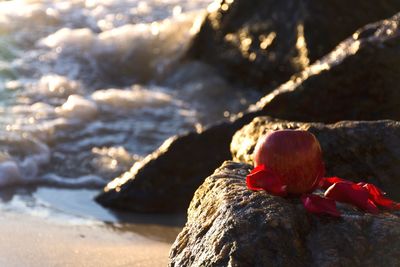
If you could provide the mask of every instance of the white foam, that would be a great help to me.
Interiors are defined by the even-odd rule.
[[[29,136],[21,137],[3,136],[0,142],[1,147],[0,148],[3,152],[0,164],[0,186],[32,183],[30,182],[36,181],[40,167],[48,163],[50,159],[50,151],[48,146]]]
[[[113,178],[117,176],[121,173],[129,169],[134,162],[134,161],[139,159],[137,155],[131,155],[125,148],[121,147],[103,147],[101,148],[95,147],[91,150],[94,157],[91,161],[91,164],[102,177],[111,177]]]
[[[64,73],[75,78],[82,78],[82,73],[75,69],[80,68],[85,68],[85,76],[94,76],[104,73],[109,77],[123,79],[129,77],[133,80],[141,81],[148,81],[163,73],[184,51],[194,33],[198,31],[201,19],[205,16],[203,12],[184,14],[171,18],[150,23],[128,24],[98,33],[88,28],[75,29],[63,28],[48,36],[38,41],[38,46],[51,49],[45,58],[57,60],[54,70],[59,73]]]
[[[216,93],[225,85],[193,65],[183,65],[176,76],[177,57],[184,53],[194,33],[199,29],[204,13],[196,10],[212,0],[170,0],[166,1],[152,0],[72,0],[32,0],[4,2],[0,0],[0,32],[1,46],[6,49],[0,62],[6,90],[0,102],[0,186],[45,183],[57,186],[74,187],[100,186],[105,184],[103,180],[112,178],[129,168],[136,159],[135,154],[143,155],[151,151],[165,138],[192,127],[198,116],[194,103],[200,102],[205,95],[222,107],[220,95]],[[2,132],[23,138],[5,138]],[[211,110],[205,106],[207,117]],[[81,176],[90,173],[95,175]]]
[[[31,111],[34,115],[35,118],[45,118],[53,114],[54,112],[54,107],[46,103],[41,102],[37,102],[30,106]]]
[[[39,81],[37,87],[36,93],[50,97],[66,97],[73,94],[77,94],[82,93],[82,85],[77,81],[71,80],[64,76],[57,75],[53,74],[49,74],[42,77]]]
[[[94,175],[88,175],[77,177],[66,177],[62,176],[52,173],[44,175],[40,178],[40,182],[52,185],[71,188],[86,188],[91,187],[100,188],[106,185],[106,182],[101,177]]]
[[[47,10],[46,4],[41,1],[31,1],[28,3],[25,1],[6,1],[0,3],[0,27],[4,30],[21,30],[22,27],[31,26],[32,22],[39,26],[46,26],[54,25],[58,20],[58,16],[54,16],[55,14],[50,12],[46,12]],[[32,30],[32,26],[28,28]]]
[[[57,107],[55,111],[61,116],[72,119],[81,120],[89,120],[93,118],[97,115],[97,105],[93,102],[79,95],[70,95],[65,103],[61,107]]]
[[[96,41],[96,37],[92,31],[88,28],[78,29],[63,28],[59,30],[43,39],[39,40],[39,45],[46,46],[50,48],[60,48],[78,52],[87,51],[94,45]]]
[[[50,155],[50,149],[45,145],[36,141],[29,142],[29,140],[12,140],[19,147],[19,151],[16,151],[12,154],[21,154],[19,158],[2,153],[0,159],[0,187],[5,187],[9,186],[33,184],[46,184],[56,186],[69,187],[67,188],[75,187],[79,188],[84,187],[94,187],[98,188],[103,186],[107,183],[100,177],[95,175],[85,175],[83,176],[70,178],[51,173],[42,176],[38,175],[41,166],[49,163]]]
[[[119,109],[117,108],[133,109],[145,107],[153,107],[166,105],[172,101],[171,96],[165,93],[159,91],[151,90],[144,89],[139,86],[135,86],[129,90],[113,89],[99,90],[93,93],[91,96],[94,101],[99,104],[113,107]]]
[[[72,29],[83,28],[87,28],[94,32],[101,32],[109,30],[129,24],[135,24],[139,22],[148,23],[165,19],[169,17],[177,16],[181,13],[193,11],[204,8],[211,0],[171,0],[167,1],[151,0],[146,1],[140,0],[127,0],[123,1],[117,0],[76,0],[72,1],[66,0],[51,1],[53,0],[17,1],[0,1],[0,32],[12,34],[16,41],[23,46],[32,43],[45,36],[62,28],[68,28]]]
[[[31,159],[27,159],[20,164],[14,161],[5,161],[0,163],[0,188],[3,188],[9,186],[37,184],[57,186],[69,188],[100,188],[105,186],[106,182],[101,177],[94,175],[88,175],[77,177],[65,177],[51,173],[43,176],[38,176],[37,173],[38,167]]]
[[[114,66],[119,65],[125,72],[132,73],[139,81],[152,79],[155,75],[161,73],[177,58],[184,52],[189,40],[195,31],[191,31],[195,20],[204,17],[203,13],[196,13],[192,14],[183,14],[172,19],[167,19],[146,24],[129,24],[103,32],[98,35],[98,44],[94,50],[94,56],[102,61],[105,59],[111,60]]]

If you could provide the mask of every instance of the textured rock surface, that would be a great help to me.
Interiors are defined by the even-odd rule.
[[[272,130],[289,129],[300,129],[307,130],[313,133],[320,142],[322,149],[327,172],[327,176],[337,176],[355,181],[365,181],[370,182],[384,189],[391,197],[400,200],[400,122],[387,120],[387,121],[358,122],[346,121],[326,125],[321,123],[299,123],[280,121],[274,120],[268,117],[259,117],[254,119],[251,123],[245,126],[234,135],[231,145],[231,151],[234,160],[253,164],[253,159],[252,154],[256,143],[259,137]]]
[[[238,116],[230,122],[221,123],[200,133],[191,133],[177,138],[164,147],[133,167],[131,171],[111,182],[97,200],[107,206],[137,211],[168,211],[185,209],[192,195],[203,179],[225,160],[230,158],[229,145],[234,133],[257,116],[267,115],[288,120],[331,122],[343,120],[366,120],[389,119],[400,120],[400,84],[397,80],[400,76],[400,17],[396,16],[391,19],[367,26],[354,34],[323,59],[315,63],[299,75],[267,95],[245,113]]]
[[[392,18],[368,25],[356,32],[348,39],[342,42],[336,49],[295,77],[275,90],[259,101],[253,110],[263,110],[264,113],[274,117],[291,120],[332,122],[345,119],[350,120],[365,120],[388,119],[400,120],[400,84],[397,79],[400,75],[400,48],[400,13]]]
[[[344,214],[342,218],[320,217],[306,213],[299,199],[288,199],[272,196],[264,192],[252,192],[247,189],[245,183],[245,177],[250,169],[249,165],[231,162],[227,162],[212,175],[207,178],[202,186],[197,190],[188,210],[188,222],[177,238],[170,252],[170,266],[358,266],[400,266],[400,213],[382,213],[378,215],[373,215],[362,213],[347,205],[339,205],[340,211]]]
[[[339,0],[320,1],[316,0],[299,1],[283,0],[224,0],[219,6],[217,1],[211,6],[211,10],[189,52],[187,57],[201,60],[219,68],[230,78],[259,88],[270,89],[272,84],[277,85],[288,80],[291,75],[303,69],[332,50],[336,45],[349,36],[356,30],[365,25],[391,16],[400,10],[400,2],[396,0],[375,1],[371,0],[355,0],[351,1]]]

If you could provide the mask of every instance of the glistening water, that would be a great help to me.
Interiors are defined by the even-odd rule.
[[[184,62],[180,61],[192,38],[199,29],[211,0],[153,0],[149,1],[127,0],[93,0],[53,1],[26,0],[0,2],[0,187],[2,192],[3,208],[29,210],[39,206],[49,209],[56,207],[60,212],[92,215],[102,220],[113,220],[97,213],[95,204],[89,199],[109,181],[128,170],[133,163],[154,150],[168,137],[212,123],[231,113],[244,109],[259,96],[250,89],[234,88],[211,67],[199,62]],[[78,194],[82,195],[81,208],[69,209],[67,203],[76,201]],[[61,202],[57,197],[57,193],[64,197]]]

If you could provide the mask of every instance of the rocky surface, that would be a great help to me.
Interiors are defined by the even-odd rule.
[[[307,213],[298,198],[288,199],[269,195],[265,192],[252,192],[246,188],[245,177],[252,166],[233,162],[225,162],[212,176],[208,177],[195,194],[188,211],[188,222],[177,238],[170,252],[170,266],[309,266],[400,266],[400,213],[382,213],[378,215],[365,214],[348,205],[340,204],[338,208],[343,214],[342,218],[321,217]]]
[[[176,138],[141,162],[134,165],[132,170],[111,182],[97,199],[102,205],[136,211],[164,211],[181,210],[186,208],[192,195],[203,179],[225,160],[230,158],[229,145],[234,133],[257,116],[266,115],[293,121],[303,121],[334,122],[342,120],[372,120],[385,119],[400,120],[400,84],[397,79],[400,75],[400,14],[390,19],[366,26],[341,43],[336,49],[322,59],[316,62],[301,73],[263,98],[246,112],[235,117],[229,122],[223,122],[198,133],[190,133]]]
[[[222,71],[229,79],[266,90],[271,89],[271,85],[277,85],[288,80],[292,74],[300,71],[335,48],[335,46],[359,28],[365,25],[391,16],[400,10],[400,2],[396,0],[373,1],[369,0],[355,0],[351,1],[341,0],[318,1],[262,0],[225,0],[216,2],[209,7],[209,13],[189,51],[187,57],[204,61]]]
[[[400,68],[396,67],[400,64],[400,12],[392,18],[368,25],[356,32],[349,38],[341,43],[337,48],[322,59],[317,61],[303,72],[295,76],[289,81],[279,87],[262,99],[252,109],[256,111],[262,110],[266,114],[278,118],[291,120],[332,122],[345,119],[350,120],[366,120],[389,119],[400,120],[400,85],[397,80],[400,75]]]
[[[253,164],[253,152],[258,138],[269,131],[285,129],[300,129],[312,132],[320,142],[327,171],[327,176],[337,176],[355,181],[366,181],[374,184],[380,187],[389,194],[389,196],[400,201],[400,122],[387,120],[385,121],[363,121],[359,122],[349,121],[340,122],[333,124],[311,123],[300,123],[274,120],[268,117],[259,117],[254,119],[251,123],[245,126],[234,135],[231,144],[231,152],[234,160],[251,164]]]

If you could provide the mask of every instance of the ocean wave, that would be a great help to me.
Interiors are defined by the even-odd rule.
[[[194,34],[198,31],[205,13],[204,7],[212,0],[199,0],[189,1],[177,0],[163,1],[115,0],[33,1],[0,1],[0,188],[13,185],[42,184],[59,187],[99,187],[128,170],[136,162],[159,146],[166,139],[173,135],[194,129],[201,124],[207,124],[227,116],[226,110],[239,110],[248,102],[248,94],[234,88],[209,66],[198,62],[181,62],[180,58],[186,51]]]
[[[47,145],[25,134],[21,136],[2,133],[0,139],[0,147],[1,151],[0,158],[0,186],[5,186],[9,185],[30,183],[36,181],[40,167],[48,163],[50,159],[50,150]]]
[[[98,90],[93,93],[91,97],[97,104],[118,109],[133,109],[147,107],[155,108],[156,107],[164,106],[171,103],[173,101],[171,96],[166,93],[152,89],[153,90],[146,90],[139,86],[133,86],[131,90],[112,89]]]
[[[87,28],[77,29],[63,28],[52,34],[38,41],[39,47],[51,49],[43,56],[56,72],[77,79],[83,79],[92,82],[100,77],[102,83],[127,84],[134,82],[148,82],[163,74],[184,51],[191,37],[197,31],[204,14],[203,12],[196,12],[192,14],[183,14],[177,17],[153,22],[149,24],[129,24],[99,33],[94,32]],[[72,64],[80,68],[71,68],[64,67]],[[85,70],[77,73],[76,69]]]

